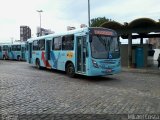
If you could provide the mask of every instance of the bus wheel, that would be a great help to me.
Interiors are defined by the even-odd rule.
[[[39,59],[36,59],[36,66],[39,70],[41,67],[40,68],[40,63]]]
[[[72,63],[68,63],[66,67],[66,74],[70,77],[75,77],[75,69],[73,64]]]
[[[20,56],[17,56],[17,60],[20,61],[21,60]]]
[[[3,56],[3,60],[6,60],[6,58],[7,57]]]

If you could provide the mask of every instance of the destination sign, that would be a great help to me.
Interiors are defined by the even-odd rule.
[[[94,34],[99,35],[103,35],[112,36],[113,34],[114,33],[110,31],[98,30],[94,30]]]

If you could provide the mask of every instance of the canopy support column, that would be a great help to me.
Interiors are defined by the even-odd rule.
[[[140,44],[143,45],[143,37],[141,37],[140,40]]]
[[[132,34],[129,34],[128,37],[128,67],[129,69],[132,65]]]

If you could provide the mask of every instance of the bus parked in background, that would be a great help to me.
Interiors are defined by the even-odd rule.
[[[8,47],[9,49],[9,44],[7,44],[3,43],[5,44],[0,44],[0,59],[5,59],[3,60],[9,59],[9,54]]]
[[[37,68],[45,67],[47,68],[61,70],[66,72],[68,76],[73,77],[76,75],[74,74],[79,74],[89,76],[103,76],[115,74],[121,72],[120,51],[119,40],[116,32],[110,29],[102,28],[91,28],[85,27],[87,28],[82,28],[77,30],[73,30],[62,33],[54,34],[28,39],[28,57],[27,61],[31,64],[36,65]]]
[[[22,60],[26,60],[25,51],[26,53],[26,44],[23,42],[19,42],[21,43],[14,43],[9,46],[9,59],[12,60],[20,60],[18,61]]]
[[[26,44],[25,42],[21,42],[19,43],[6,43],[0,44],[0,59],[7,60],[5,59],[14,60],[26,60],[26,56],[27,58],[26,53]]]

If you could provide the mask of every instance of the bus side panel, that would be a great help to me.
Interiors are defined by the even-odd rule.
[[[40,66],[43,67],[47,67],[51,68],[51,61],[50,63],[47,59],[46,61],[45,54],[45,52],[43,51],[33,51],[32,54],[32,62],[35,66],[36,64],[36,59],[39,59],[40,63]]]
[[[13,58],[13,54],[12,56],[13,52],[11,51],[9,51],[8,56],[9,54],[9,59],[12,60]]]
[[[12,59],[16,60],[14,59],[16,59],[15,52],[16,51],[11,51],[11,55]]]
[[[13,51],[12,54],[13,55],[13,59],[14,59],[18,60],[18,56],[21,57],[21,54],[20,53],[22,52],[18,51]]]
[[[25,54],[25,61],[29,62],[28,61],[28,56],[29,58],[28,53],[29,53],[26,49]]]
[[[46,59],[46,55],[45,51],[41,51],[41,59],[40,57],[41,61],[40,59],[41,63],[41,66],[49,68],[51,68],[51,64],[50,64],[49,60]]]
[[[35,65],[36,65],[36,59],[39,59],[40,63],[40,65],[44,67],[44,65],[41,59],[41,57],[42,51],[32,51],[32,64]]]
[[[61,59],[60,61],[61,58],[61,51],[51,51],[51,55],[50,53],[51,58],[50,63],[52,68],[54,69],[63,70],[62,68],[62,64],[61,66],[60,64]]]
[[[72,51],[63,51],[59,50],[61,51],[52,51],[50,52],[51,60],[50,58],[49,63],[52,69],[55,69],[65,71],[65,66],[67,61],[71,61],[74,65],[75,67],[75,61],[74,63],[75,59],[74,52]]]

